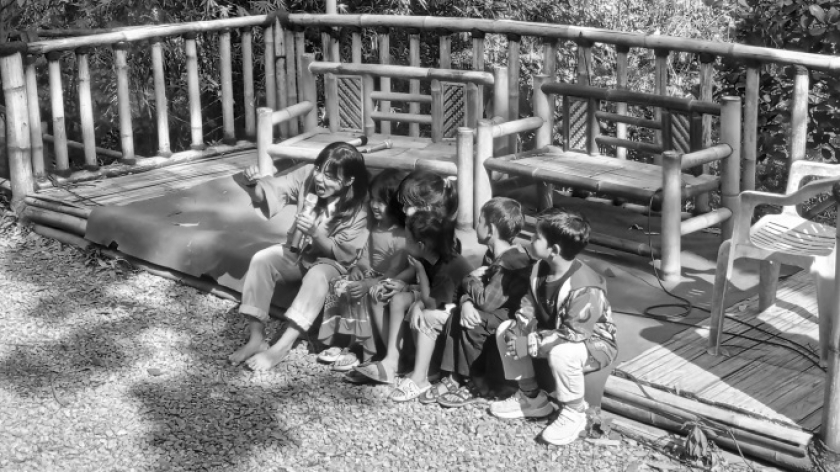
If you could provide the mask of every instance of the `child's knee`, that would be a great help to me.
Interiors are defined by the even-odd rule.
[[[554,371],[570,374],[582,373],[588,356],[588,351],[583,343],[561,343],[551,348],[547,356],[550,368]]]

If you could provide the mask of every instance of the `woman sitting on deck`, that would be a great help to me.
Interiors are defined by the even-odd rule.
[[[253,196],[255,204],[265,205],[269,217],[274,216],[286,203],[296,203],[298,211],[291,235],[298,231],[300,238],[291,237],[292,244],[271,246],[256,253],[251,260],[242,291],[242,302],[239,310],[249,321],[250,338],[245,345],[228,357],[233,364],[245,362],[252,370],[269,370],[283,360],[299,336],[308,330],[323,307],[330,280],[346,273],[346,267],[354,263],[367,240],[367,216],[366,191],[368,184],[368,176],[363,158],[356,148],[346,143],[332,143],[321,152],[313,165],[304,166],[290,173],[278,177],[268,176],[260,178],[256,167],[246,170],[246,178],[257,181]],[[269,318],[269,307],[276,284],[291,284],[303,280],[303,284],[285,315],[290,324],[275,344],[264,350],[265,324]],[[295,245],[296,238],[303,240]],[[307,207],[314,202],[314,209]]]

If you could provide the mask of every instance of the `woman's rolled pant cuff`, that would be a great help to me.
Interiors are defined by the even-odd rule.
[[[308,331],[312,325],[314,319],[311,319],[300,312],[292,308],[290,308],[285,312],[284,316],[287,320],[291,322],[301,329],[301,331]]]
[[[267,311],[253,306],[247,305],[241,305],[239,309],[240,314],[254,318],[264,323],[268,322],[270,317]]]

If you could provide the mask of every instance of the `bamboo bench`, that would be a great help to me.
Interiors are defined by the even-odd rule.
[[[534,77],[533,102],[535,113],[542,123],[536,130],[536,149],[529,152],[492,158],[492,141],[508,123],[499,126],[484,120],[478,124],[476,167],[538,182],[540,208],[553,205],[552,185],[593,192],[650,205],[656,200],[661,201],[661,234],[658,248],[610,235],[597,235],[592,242],[616,249],[661,257],[660,277],[668,281],[678,280],[681,272],[680,253],[682,236],[720,223],[723,240],[731,236],[733,206],[739,192],[740,150],[740,98],[725,97],[722,104],[621,90],[550,82],[545,75]],[[654,129],[662,135],[658,143],[644,143],[600,134],[602,120]],[[681,220],[683,201],[719,189],[722,193],[722,208]],[[603,100],[658,109],[659,119],[649,120],[602,111],[600,104]],[[618,146],[639,150],[662,158],[662,166],[601,155],[600,148]],[[721,116],[721,142],[704,149],[698,144],[703,114]],[[555,95],[563,95],[563,147],[552,146],[554,126]],[[574,99],[583,103],[577,107],[584,123],[582,135],[583,150],[573,145]],[[489,199],[493,190],[486,171],[476,183],[476,206]],[[720,176],[690,174],[686,170],[720,160]],[[681,143],[676,142],[672,133],[677,113],[688,117],[681,121],[690,131]],[[690,152],[684,153],[679,144],[688,147]]]
[[[460,204],[457,219],[460,228],[472,228],[474,223],[473,202],[473,152],[474,128],[482,109],[478,92],[478,86],[492,86],[496,81],[493,74],[481,71],[442,69],[388,65],[352,63],[314,62],[312,55],[304,55],[302,81],[304,101],[278,111],[259,109],[257,134],[258,158],[264,173],[273,173],[272,158],[288,158],[312,162],[328,142],[353,141],[361,135],[374,145],[360,149],[365,155],[366,165],[371,168],[393,168],[409,171],[422,169],[457,178]],[[382,78],[399,78],[430,82],[430,94],[375,91],[376,80]],[[430,125],[430,138],[376,134],[376,123],[393,121]],[[328,129],[317,128],[315,74],[325,75],[326,107],[330,116]],[[394,113],[377,110],[377,103],[393,101],[428,104],[431,114]],[[303,116],[303,133],[274,145],[273,126]],[[498,69],[496,75],[505,73],[505,69]]]

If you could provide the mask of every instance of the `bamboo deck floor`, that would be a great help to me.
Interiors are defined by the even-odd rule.
[[[823,401],[825,372],[806,359],[785,348],[762,343],[767,340],[779,343],[785,341],[733,321],[729,317],[750,323],[782,337],[816,350],[818,341],[817,311],[815,290],[808,272],[803,271],[779,283],[776,304],[759,314],[757,297],[753,297],[727,310],[728,315],[724,325],[724,333],[738,333],[754,338],[760,342],[725,334],[722,338],[722,345],[730,356],[712,356],[706,353],[709,331],[704,328],[688,329],[678,334],[666,343],[652,348],[618,366],[617,370],[631,375],[639,381],[708,403],[718,405],[813,432],[819,430]]]
[[[102,205],[123,205],[134,202],[152,199],[172,192],[189,188],[207,181],[235,174],[256,163],[256,150],[250,149],[172,165],[140,173],[78,183],[66,186],[49,188],[39,191],[37,195],[49,197],[80,206],[90,207]]]

